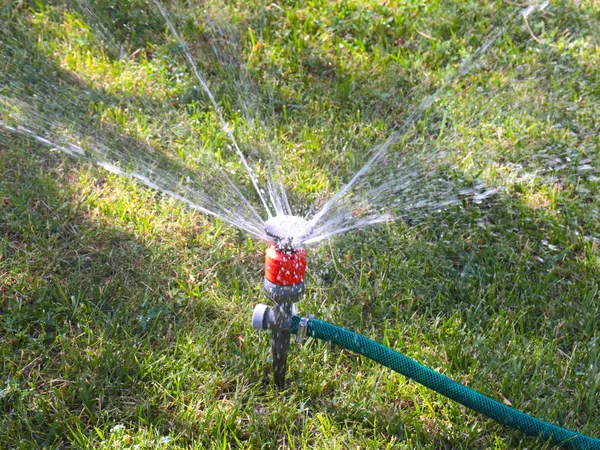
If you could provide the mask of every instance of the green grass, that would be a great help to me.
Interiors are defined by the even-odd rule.
[[[287,390],[281,395],[270,383],[269,336],[250,329],[251,308],[262,299],[263,246],[234,229],[133,182],[52,151],[29,138],[0,131],[0,448],[547,448],[546,444],[501,426],[363,358],[315,340],[292,348]],[[552,45],[537,45],[522,28],[502,37],[486,56],[483,67],[446,86],[413,135],[415,146],[448,151],[456,170],[503,187],[508,193],[492,205],[468,206],[412,224],[399,223],[353,232],[309,251],[308,290],[299,310],[370,336],[475,389],[553,423],[600,438],[600,257],[598,250],[600,195],[597,178],[581,175],[577,158],[588,158],[597,174],[600,145],[600,43],[598,1],[558,4],[554,13],[530,24],[537,38]],[[238,49],[251,77],[262,82],[250,92],[255,108],[274,122],[261,131],[252,130],[238,102],[236,78],[211,59],[206,24],[195,25],[188,6],[172,3],[181,28],[227,115],[244,144],[269,143],[275,136],[294,203],[304,207],[327,198],[364,162],[372,145],[382,140],[477,47],[513,6],[500,2],[361,2],[231,2],[227,8],[205,6],[209,13],[239,32]],[[109,17],[115,41],[126,41],[123,59],[99,44],[98,29],[88,15],[65,12],[62,2],[8,2],[0,5],[3,42],[19,42],[17,55],[0,43],[0,62],[10,54],[20,74],[16,83],[0,65],[0,96],[21,98],[20,86],[54,99],[44,105],[44,118],[63,119],[63,136],[100,122],[132,145],[144,142],[193,171],[200,157],[218,158],[250,196],[251,189],[210,108],[160,21],[141,14],[142,2],[100,2],[92,8],[97,17]],[[555,157],[576,159],[550,177],[515,179],[516,164],[533,173]],[[17,117],[0,103],[0,118]],[[569,41],[565,29],[582,38]]]

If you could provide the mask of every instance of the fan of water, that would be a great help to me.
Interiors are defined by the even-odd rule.
[[[304,244],[313,244],[341,232],[381,222],[402,219],[419,220],[431,212],[486,201],[510,184],[554,179],[561,170],[595,181],[598,168],[593,157],[598,145],[591,139],[575,148],[557,143],[526,158],[518,154],[514,161],[497,161],[494,153],[465,166],[465,151],[452,147],[470,137],[467,131],[452,127],[453,118],[488,133],[495,114],[516,106],[502,104],[505,94],[522,90],[521,98],[534,95],[537,82],[555,83],[559,94],[561,78],[569,74],[560,68],[581,60],[583,54],[598,56],[598,30],[584,4],[536,2],[504,15],[470,55],[457,54],[458,49],[448,43],[443,53],[448,60],[447,76],[431,88],[425,82],[403,93],[422,99],[413,103],[389,95],[387,113],[371,112],[371,120],[383,122],[389,137],[365,152],[361,163],[335,169],[338,181],[312,198],[294,190],[289,168],[300,156],[285,154],[284,140],[292,140],[278,122],[287,120],[289,103],[281,108],[278,96],[286,85],[267,83],[247,62],[257,45],[255,34],[250,30],[248,43],[222,7],[207,4],[196,10],[187,4],[181,17],[158,2],[143,5],[144,26],[133,26],[105,5],[81,0],[20,18],[18,10],[6,10],[0,18],[0,127],[7,133],[16,133],[120,175],[132,177],[207,214],[214,215],[260,239],[266,239],[264,221],[273,216],[294,214],[308,218],[310,230],[303,234]],[[503,46],[527,48],[523,62],[504,59],[489,49]],[[477,96],[478,102],[469,110],[454,110],[454,101],[462,95]],[[538,48],[553,49],[544,69],[533,63],[541,54]],[[329,169],[324,162],[314,172],[327,174]],[[166,30],[164,35],[153,34],[158,29]],[[466,38],[477,40],[475,32]],[[355,150],[351,159],[362,152]]]

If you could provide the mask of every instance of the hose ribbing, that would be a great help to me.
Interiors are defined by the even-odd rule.
[[[548,440],[565,448],[580,450],[600,450],[600,439],[589,437],[549,423],[512,408],[463,385],[387,347],[361,335],[322,321],[311,319],[308,324],[307,335],[330,342],[369,358],[433,390],[500,423],[521,431],[526,434]],[[296,333],[297,326],[300,320],[300,316],[294,316],[292,320],[292,332]]]

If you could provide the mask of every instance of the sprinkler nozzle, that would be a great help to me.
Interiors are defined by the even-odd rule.
[[[282,215],[271,218],[265,222],[265,232],[272,241],[279,251],[286,253],[292,253],[302,248],[303,239],[309,234],[310,228],[309,222],[300,217],[287,215]]]

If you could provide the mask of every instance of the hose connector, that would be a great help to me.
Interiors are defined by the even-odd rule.
[[[309,317],[302,317],[299,322],[297,326],[297,328],[295,340],[296,343],[303,343],[307,338],[307,331],[309,323]]]

